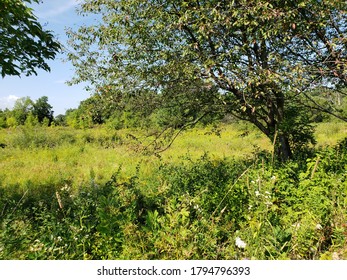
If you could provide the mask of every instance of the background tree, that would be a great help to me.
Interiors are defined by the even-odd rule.
[[[7,115],[5,111],[4,113],[4,111],[0,109],[0,128],[6,128],[7,125],[6,124]]]
[[[54,119],[52,108],[53,108],[48,102],[48,98],[47,96],[43,96],[36,100],[36,101],[33,105],[33,115],[37,117],[39,123],[43,123],[44,120],[47,119],[49,126]]]
[[[25,126],[30,127],[34,127],[38,125],[39,123],[37,116],[36,117],[33,113],[33,111],[30,111],[27,116],[25,122]]]
[[[54,119],[55,126],[56,125],[61,126],[65,126],[67,125],[66,120],[66,115],[64,114],[61,114],[57,115]]]
[[[298,51],[306,37],[313,41],[318,35],[309,28],[304,30],[308,19],[302,16],[312,9],[320,12],[324,17],[315,16],[313,27],[317,26],[327,32],[331,28],[326,19],[335,15],[342,1],[335,1],[336,5],[330,0],[328,5],[320,5],[320,1],[271,1],[260,0],[218,1],[152,0],[86,1],[81,4],[81,13],[101,13],[104,21],[94,26],[83,26],[77,32],[69,31],[70,44],[75,52],[69,53],[69,57],[76,68],[76,76],[71,83],[88,81],[97,86],[112,84],[125,95],[140,96],[149,92],[179,109],[190,103],[197,108],[189,116],[191,125],[208,113],[230,114],[254,124],[277,145],[277,155],[284,160],[292,156],[293,143],[305,144],[313,138],[313,131],[306,115],[305,102],[307,89],[310,88],[313,79],[312,66],[315,62],[306,63],[302,58],[308,54],[320,51],[320,44],[309,45],[302,51]],[[206,98],[198,98],[194,92],[202,93],[207,88],[212,89]],[[192,86],[201,89],[191,91]],[[294,126],[289,123],[301,124]]]
[[[36,69],[42,69],[46,71],[51,70],[45,61],[49,59],[54,59],[56,54],[60,49],[60,45],[55,41],[52,33],[44,30],[33,13],[32,9],[27,7],[24,2],[29,3],[35,2],[39,4],[39,0],[2,0],[0,3],[0,68],[2,77],[9,75],[16,75],[20,76],[23,73],[27,75],[37,74]]]
[[[14,105],[14,107],[11,113],[11,115],[15,118],[17,126],[18,125],[24,125],[27,118],[30,112],[32,112],[34,107],[34,102],[29,98],[31,97],[23,97],[18,99],[17,99]]]

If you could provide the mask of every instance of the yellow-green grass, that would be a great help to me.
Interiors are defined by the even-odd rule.
[[[322,147],[327,146],[335,145],[338,142],[347,137],[347,123],[345,122],[330,122],[328,123],[321,123],[316,126],[315,135],[317,141],[317,145]]]
[[[111,150],[101,149],[91,145],[86,145],[82,148],[77,146],[70,145],[58,147],[51,149],[36,149],[24,150],[14,149],[11,151],[12,155],[1,160],[0,165],[1,172],[0,177],[3,185],[12,185],[17,183],[21,185],[31,182],[35,184],[50,183],[55,184],[71,184],[78,186],[94,178],[96,182],[101,182],[107,181],[116,170],[122,165],[124,171],[129,171],[130,174],[134,169],[135,159],[123,149],[116,148]]]
[[[144,178],[151,175],[156,165],[171,162],[177,162],[183,157],[188,155],[192,159],[200,158],[206,152],[212,157],[219,158],[227,157],[240,158],[251,157],[256,150],[271,150],[272,146],[270,141],[257,130],[250,125],[241,124],[232,124],[230,125],[220,125],[219,130],[219,135],[213,132],[213,128],[196,128],[183,132],[176,140],[169,149],[162,153],[160,159],[153,155],[147,155],[136,152],[133,143],[126,140],[126,136],[129,131],[111,131],[104,128],[96,128],[88,130],[74,130],[69,128],[37,128],[36,133],[40,133],[40,129],[46,134],[50,134],[58,139],[60,134],[69,134],[76,138],[76,142],[41,148],[37,147],[29,148],[8,147],[0,150],[0,183],[3,187],[16,185],[25,187],[28,183],[36,185],[47,184],[78,187],[93,180],[98,184],[102,184],[109,180],[114,173],[121,167],[121,176],[131,176],[135,174],[136,167],[140,164],[140,175]],[[316,126],[316,137],[319,145],[333,145],[346,136],[347,128],[346,123],[323,123]],[[109,148],[99,145],[97,141],[81,141],[89,138],[99,139],[115,133],[125,140]],[[0,130],[0,143],[7,143],[24,131],[18,130]]]
[[[197,128],[185,132],[174,141],[171,147],[162,154],[162,158],[175,160],[183,156],[188,155],[192,158],[200,158],[204,153],[208,153],[211,156],[220,158],[225,157],[242,158],[251,156],[256,150],[271,150],[271,144],[269,140],[258,132],[254,130],[247,131],[246,133],[235,125],[230,125],[226,126],[221,126],[219,134],[214,133],[210,128]]]

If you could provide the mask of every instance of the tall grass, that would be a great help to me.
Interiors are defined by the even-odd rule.
[[[126,136],[130,133],[126,130],[120,131],[109,130],[105,128],[99,128],[84,130],[74,130],[69,128],[51,127],[41,128],[21,128],[4,130],[0,130],[0,141],[8,146],[0,152],[0,178],[3,185],[22,184],[29,182],[37,184],[44,182],[59,184],[63,182],[68,182],[74,186],[78,186],[89,180],[91,169],[95,174],[95,180],[100,184],[105,183],[115,170],[121,166],[124,173],[130,176],[134,172],[137,165],[142,162],[144,167],[142,172],[150,174],[152,168],[160,162],[157,156],[140,154],[134,148],[137,143]],[[209,128],[194,129],[183,133],[165,153],[160,154],[161,159],[170,162],[178,161],[182,157],[188,154],[192,158],[198,158],[207,152],[212,156],[219,158],[230,156],[238,158],[250,156],[257,149],[270,149],[268,139],[260,138],[258,132],[252,131],[248,136],[240,136],[243,132],[235,126],[226,126],[221,128],[220,135],[211,132]]]
[[[0,141],[7,146],[0,151],[0,259],[243,259],[347,259],[347,217],[346,142],[336,145],[343,135],[344,126],[337,124],[334,129],[328,130],[323,124],[317,127],[317,137],[321,147],[310,154],[286,163],[274,163],[271,159],[271,143],[250,126],[243,127],[230,125],[220,127],[218,133],[211,133],[211,128],[199,128],[183,133],[167,151],[159,156],[140,154],[134,151],[135,141],[127,137],[128,131],[110,131],[104,128],[88,130],[75,130],[63,128],[44,128],[33,130],[19,129],[0,130]],[[332,139],[333,147],[323,147],[324,134]]]

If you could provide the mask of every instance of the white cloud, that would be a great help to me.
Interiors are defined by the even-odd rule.
[[[0,109],[5,109],[7,108],[12,109],[15,103],[20,97],[18,97],[14,95],[10,95],[5,97],[0,97]]]

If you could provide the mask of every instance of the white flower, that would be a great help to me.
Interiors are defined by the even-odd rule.
[[[194,205],[193,208],[199,212],[202,212],[201,207],[200,209],[199,205]]]
[[[61,188],[61,191],[69,191],[70,189],[70,188],[66,183],[65,186]]]
[[[257,197],[260,196],[260,192],[259,191],[255,191],[255,194]]]
[[[295,229],[299,229],[301,225],[299,222],[296,223],[291,226],[295,228]]]
[[[276,180],[276,176],[272,176],[271,179],[271,180],[275,181]]]
[[[235,241],[235,245],[239,248],[245,248],[247,244],[240,238],[238,236]]]
[[[318,224],[315,226],[316,231],[317,230],[321,230],[323,228],[322,225]]]

